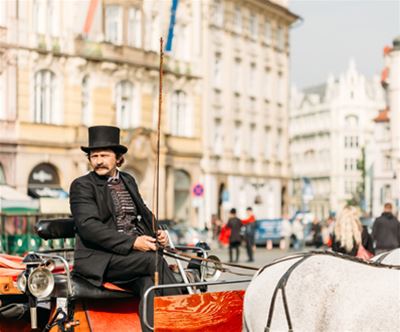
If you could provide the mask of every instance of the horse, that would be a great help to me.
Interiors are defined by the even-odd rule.
[[[373,261],[379,263],[395,265],[400,265],[400,248],[395,249],[391,250],[382,253],[373,257],[372,260]]]
[[[302,331],[306,332],[319,331],[400,331],[400,266],[384,264],[376,262],[367,262],[360,259],[328,251],[323,252],[315,251],[285,257],[261,268],[254,276],[246,291],[244,300],[243,331],[250,332],[273,331]],[[396,263],[400,262],[400,250],[389,255],[394,257],[398,257]],[[384,263],[389,261],[388,255]]]

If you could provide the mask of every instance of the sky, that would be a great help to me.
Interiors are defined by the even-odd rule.
[[[383,52],[384,45],[392,46],[392,42],[395,37],[400,36],[400,0],[289,0],[289,10],[302,17],[302,21],[295,22],[290,32],[291,54],[291,84],[301,88],[318,85],[326,82],[328,75],[333,74],[336,78],[347,69],[351,57],[355,60],[357,70],[368,78],[381,74],[384,65]]]

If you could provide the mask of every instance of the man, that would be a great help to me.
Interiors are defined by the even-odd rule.
[[[254,257],[255,235],[255,222],[256,220],[251,207],[246,208],[247,218],[242,220],[242,223],[245,227],[245,236],[246,248],[248,256],[248,261],[246,262],[254,262]]]
[[[396,217],[392,213],[392,204],[387,202],[384,206],[384,210],[381,216],[376,219],[373,225],[372,236],[373,240],[375,243],[376,254],[386,251],[394,249],[400,247],[400,224]]]
[[[236,209],[232,208],[230,211],[227,227],[230,229],[229,246],[229,261],[231,262],[237,262],[239,261],[240,251],[241,235],[240,233],[242,224],[240,219],[236,217]],[[236,253],[236,259],[233,261],[233,249],[235,249]]]
[[[118,170],[124,161],[124,155],[127,151],[126,147],[119,144],[120,128],[108,126],[89,127],[89,147],[80,147],[86,153],[93,171],[73,181],[70,190],[70,204],[77,231],[75,250],[74,272],[87,280],[96,286],[100,286],[104,281],[113,282],[130,288],[142,298],[145,290],[154,285],[154,274],[156,270],[156,255],[157,245],[162,247],[167,245],[168,239],[167,234],[163,231],[158,230],[156,237],[152,225],[152,214],[143,201],[134,178],[128,174]],[[159,256],[157,267],[161,283],[170,284],[176,281],[165,260]],[[151,296],[147,316],[153,325],[153,299]],[[180,294],[179,290],[174,289],[164,293],[168,295]],[[141,302],[139,309],[142,318],[143,309]],[[148,331],[141,320],[143,330]]]

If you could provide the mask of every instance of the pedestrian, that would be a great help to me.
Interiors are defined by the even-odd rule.
[[[124,155],[127,151],[126,147],[120,144],[120,129],[112,126],[95,126],[88,129],[89,143],[87,147],[80,147],[85,152],[93,170],[87,174],[74,180],[70,188],[70,205],[77,232],[74,257],[74,273],[81,276],[94,285],[99,287],[105,282],[113,282],[130,289],[142,298],[145,291],[154,284],[154,274],[158,269],[160,284],[171,284],[177,282],[167,263],[162,257],[156,258],[156,250],[167,245],[168,237],[165,231],[160,230],[154,231],[152,225],[153,214],[144,203],[135,180],[132,176],[119,170],[124,161]],[[153,296],[150,295],[147,316],[153,325]],[[177,289],[168,289],[161,295],[173,295],[182,293]],[[139,309],[143,331],[149,331],[142,321],[143,313],[142,300]],[[156,259],[158,260],[158,265],[156,270]]]
[[[303,250],[304,242],[304,226],[302,222],[302,218],[299,216],[297,216],[294,221],[292,227],[292,237],[294,241],[293,244],[293,249],[299,251]]]
[[[211,225],[212,235],[212,239],[214,242],[218,242],[219,236],[221,231],[222,225],[223,224],[216,214],[212,214],[211,217]]]
[[[360,246],[364,248],[372,255],[374,251],[372,239],[368,232],[367,228],[361,224],[358,211],[355,207],[348,206],[343,209],[336,221],[332,238],[332,250],[352,256],[357,256],[359,252]]]
[[[242,225],[246,226],[245,227],[245,233],[244,237],[246,245],[246,249],[248,257],[248,261],[246,262],[254,262],[254,254],[255,238],[255,234],[256,220],[251,207],[248,207],[246,210],[247,218],[242,220]]]
[[[322,228],[319,220],[316,216],[313,220],[311,227],[312,237],[312,244],[318,249],[323,245],[322,230]]]
[[[233,208],[230,210],[229,217],[227,227],[231,230],[229,240],[229,261],[232,262],[238,262],[239,260],[240,255],[241,233],[240,235],[242,223],[240,219],[236,217],[236,210],[237,209]],[[233,260],[233,250],[237,251],[236,252],[236,258],[237,259]]]
[[[396,217],[392,214],[392,204],[387,202],[384,206],[384,210],[381,216],[376,219],[373,225],[372,236],[373,240],[375,244],[376,253],[378,254],[385,251],[394,249],[400,247],[400,224]]]
[[[287,216],[285,215],[282,220],[280,238],[281,236],[280,243],[280,249],[283,251],[288,251],[290,248],[291,243],[290,239],[292,234],[292,226]]]

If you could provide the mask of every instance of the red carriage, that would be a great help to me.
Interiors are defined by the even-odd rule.
[[[6,255],[0,255],[0,332],[18,332],[35,330],[44,331],[141,331],[139,312],[138,308],[139,300],[133,293],[112,284],[105,284],[99,288],[71,273],[72,268],[65,257],[56,250],[42,252],[34,252],[27,254],[24,258]],[[145,324],[155,331],[242,331],[242,313],[244,290],[214,292],[207,292],[207,287],[212,285],[245,282],[250,280],[222,281],[215,280],[220,265],[215,260],[204,260],[208,254],[203,248],[178,247],[175,249],[196,251],[198,259],[192,258],[186,268],[179,263],[182,284],[160,285],[150,288],[144,296],[143,305],[146,306],[149,293],[161,288],[182,287],[188,289],[188,295],[154,297],[154,326],[149,326],[147,317],[142,317]],[[44,239],[66,238],[74,236],[74,223],[72,219],[40,220],[37,226],[38,235]]]

